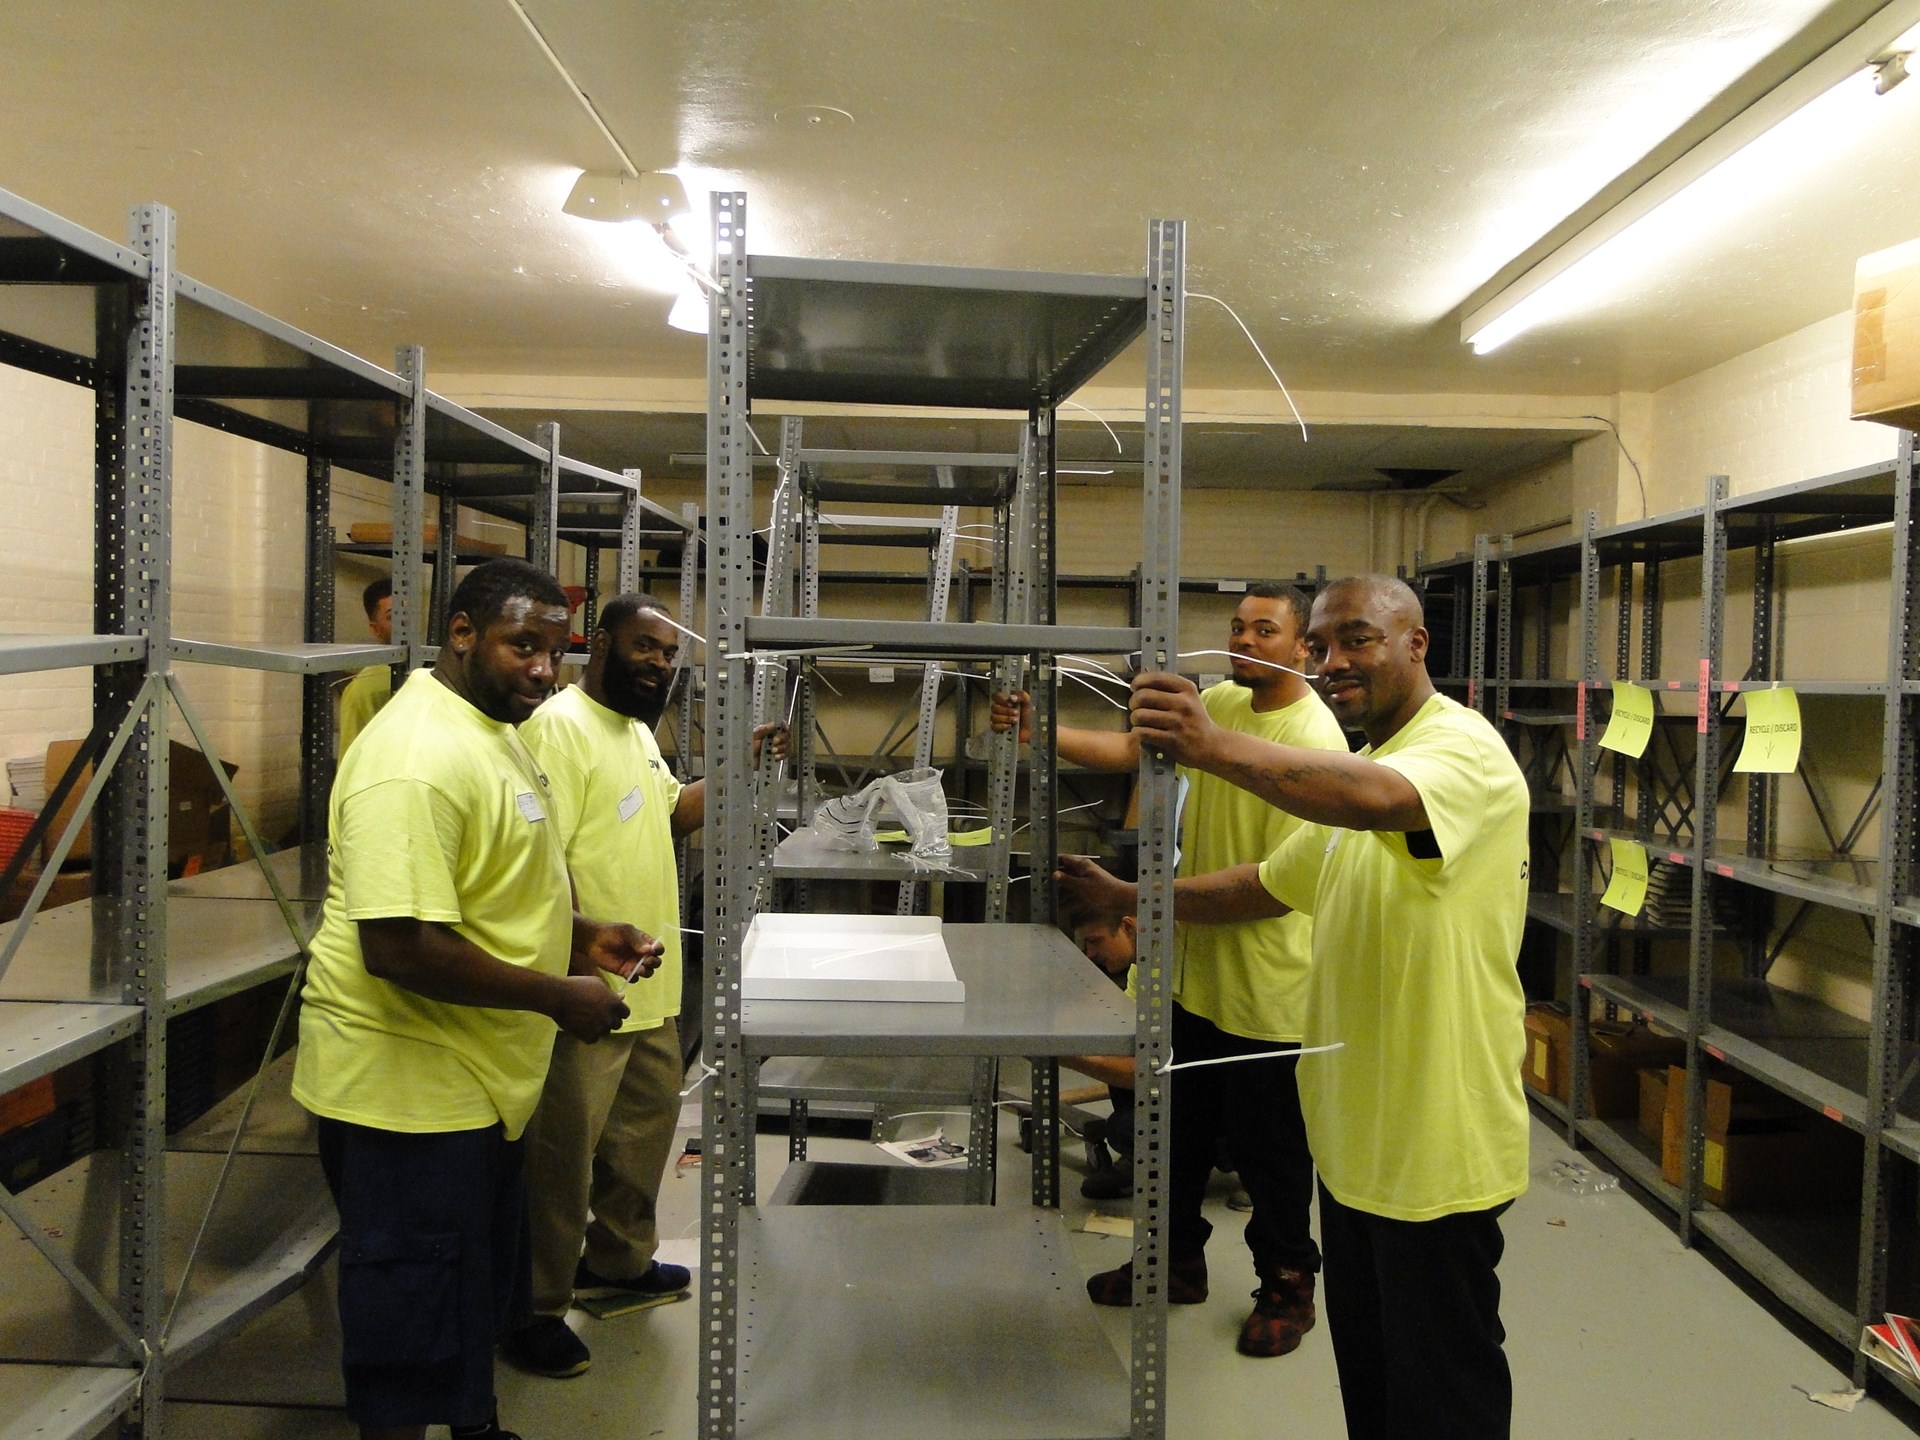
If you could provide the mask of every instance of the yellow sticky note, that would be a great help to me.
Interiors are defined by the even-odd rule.
[[[1633,840],[1614,838],[1609,841],[1612,857],[1612,875],[1600,903],[1628,915],[1638,915],[1644,907],[1648,883],[1648,865],[1646,851]]]
[[[1649,689],[1629,682],[1615,681],[1612,686],[1612,710],[1607,726],[1598,743],[1601,747],[1632,757],[1644,755],[1650,739],[1654,717],[1654,696]]]
[[[984,846],[992,841],[992,832],[990,828],[984,826],[973,830],[954,832],[949,832],[948,840],[951,845],[960,847],[973,846]]]
[[[1744,692],[1746,715],[1745,737],[1734,771],[1745,773],[1791,773],[1796,769],[1801,746],[1802,727],[1797,695],[1792,689],[1783,687]]]

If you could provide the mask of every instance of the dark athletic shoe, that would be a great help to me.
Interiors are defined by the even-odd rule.
[[[1287,1354],[1298,1348],[1304,1336],[1315,1324],[1315,1276],[1310,1272],[1282,1269],[1263,1279],[1261,1288],[1253,1292],[1255,1307],[1243,1324],[1237,1344],[1240,1354],[1258,1357],[1274,1357]]]
[[[1170,1304],[1200,1304],[1208,1298],[1208,1278],[1205,1258],[1202,1254],[1193,1258],[1169,1263],[1167,1274],[1167,1299]],[[1133,1279],[1130,1261],[1116,1269],[1094,1275],[1087,1282],[1088,1295],[1096,1305],[1123,1307],[1132,1304]]]
[[[653,1261],[645,1272],[631,1279],[617,1279],[601,1276],[589,1268],[583,1260],[577,1266],[574,1287],[576,1297],[583,1299],[666,1296],[688,1290],[691,1282],[691,1271],[686,1267]]]
[[[500,1345],[502,1355],[516,1367],[533,1374],[556,1379],[571,1378],[585,1372],[590,1366],[591,1352],[560,1316],[541,1315],[525,1326],[507,1336]]]

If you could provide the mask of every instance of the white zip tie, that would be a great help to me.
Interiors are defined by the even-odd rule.
[[[1102,692],[1081,672],[1063,667],[1058,667],[1058,673],[1079,683],[1104,703],[1125,713],[1129,707]]]
[[[1309,440],[1307,426],[1282,379],[1249,329],[1230,305],[1219,297],[1189,290],[1184,292],[1186,298],[1197,298],[1210,301],[1224,309],[1247,338],[1269,373],[1275,381],[1301,429],[1303,441]]]
[[[1097,412],[1086,406],[1073,401],[1063,401],[1061,405],[1079,410],[1093,417],[1106,430],[1116,447],[1116,453],[1124,455],[1124,448],[1118,436],[1106,419]]]
[[[1179,652],[1176,658],[1185,659],[1206,656],[1221,656],[1244,663],[1282,671],[1298,676],[1310,682],[1316,680],[1316,676],[1289,666],[1251,656],[1240,655],[1233,652],[1215,649],[1206,649],[1189,652]]]
[[[704,638],[689,628],[679,623],[663,611],[653,610],[647,612],[655,615],[666,622],[674,629],[703,645],[707,643]]]
[[[707,1064],[703,1061],[701,1066],[703,1074],[685,1088],[678,1091],[678,1096],[683,1099],[702,1087],[710,1080],[722,1073],[717,1069]]]
[[[1328,1053],[1343,1049],[1345,1042],[1333,1042],[1325,1045],[1281,1051],[1266,1052],[1177,1063],[1171,1061],[1152,1072],[1161,1076],[1175,1070]]]

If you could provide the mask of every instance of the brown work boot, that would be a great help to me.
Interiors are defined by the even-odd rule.
[[[1256,1304],[1242,1327],[1236,1348],[1241,1354],[1258,1357],[1273,1357],[1287,1354],[1298,1348],[1304,1336],[1315,1324],[1315,1277],[1311,1272],[1281,1269],[1262,1279],[1261,1288],[1252,1292]]]
[[[1171,1261],[1167,1268],[1167,1299],[1170,1304],[1200,1304],[1208,1297],[1208,1278],[1205,1257],[1203,1253],[1187,1259]],[[1098,1305],[1120,1307],[1131,1305],[1133,1289],[1131,1261],[1120,1267],[1093,1275],[1087,1282],[1089,1297]]]

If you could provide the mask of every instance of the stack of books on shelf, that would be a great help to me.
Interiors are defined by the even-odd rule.
[[[1868,1357],[1910,1385],[1920,1385],[1920,1320],[1887,1312],[1884,1323],[1867,1326],[1862,1335],[1860,1349]]]
[[[1663,928],[1683,928],[1690,924],[1692,899],[1691,874],[1684,868],[1664,859],[1649,857],[1646,899],[1641,918],[1648,924]]]

